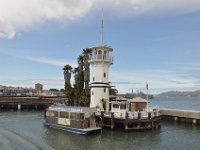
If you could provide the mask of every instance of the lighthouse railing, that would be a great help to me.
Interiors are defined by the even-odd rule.
[[[113,57],[111,56],[101,57],[103,56],[95,55],[97,56],[92,56],[90,57],[90,61],[96,61],[94,60],[101,61],[109,61],[113,62]]]

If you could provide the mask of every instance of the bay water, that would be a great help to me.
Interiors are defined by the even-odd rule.
[[[200,126],[185,123],[169,122],[162,122],[162,127],[158,129],[139,132],[132,131],[130,132],[126,132],[122,129],[117,129],[113,130],[107,129],[103,129],[101,134],[97,134],[85,136],[79,135],[56,129],[48,128],[43,126],[44,120],[44,111],[0,111],[0,150],[196,150],[200,149]],[[152,106],[158,105],[164,108],[171,108],[182,109],[195,110],[200,111],[200,98],[156,98],[149,101]]]

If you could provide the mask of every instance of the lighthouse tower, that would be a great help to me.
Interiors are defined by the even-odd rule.
[[[91,47],[92,53],[92,55],[89,62],[91,64],[92,68],[92,73],[90,86],[91,92],[90,107],[100,107],[100,109],[103,109],[103,104],[106,103],[106,109],[108,112],[109,106],[109,87],[110,89],[109,80],[109,68],[112,63],[113,65],[113,59],[110,55],[110,51],[111,53],[113,50],[113,48],[109,46],[103,45],[98,45],[100,46],[95,46]]]

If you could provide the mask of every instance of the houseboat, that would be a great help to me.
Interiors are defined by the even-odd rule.
[[[159,111],[157,106],[153,108],[150,108],[149,105],[149,101],[146,100],[142,98],[138,97],[125,101],[118,102],[118,101],[111,102],[111,112],[113,112],[115,118],[125,118],[127,113],[128,116],[126,116],[130,119],[145,119],[149,118],[158,117],[159,115]]]
[[[137,98],[129,99],[125,99],[118,101],[111,101],[110,104],[110,113],[105,113],[100,117],[103,118],[103,123],[102,123],[104,127],[109,127],[114,128],[114,126],[120,124],[124,124],[125,130],[136,130],[151,129],[160,127],[160,116],[158,107],[150,108],[149,105],[149,101],[139,97],[135,97]]]
[[[96,109],[95,108],[81,107],[70,106],[60,105],[56,105],[48,108],[45,113],[45,121],[44,125],[48,126],[49,127],[56,128],[68,131],[73,133],[85,135],[98,131],[101,131],[101,127],[97,127],[95,116]]]

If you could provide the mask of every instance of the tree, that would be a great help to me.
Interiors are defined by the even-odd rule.
[[[83,92],[83,88],[84,86],[82,80],[82,70],[78,67],[74,69],[75,77],[74,92],[75,97],[78,104],[79,104],[79,100]]]
[[[57,89],[51,88],[53,89],[49,89],[49,91],[55,92],[59,92],[59,90]]]
[[[110,88],[109,91],[110,95],[112,95],[116,96],[118,92],[117,89],[113,88]]]
[[[80,98],[80,105],[83,106],[89,106],[89,98],[86,96],[82,95]]]
[[[83,55],[79,55],[78,59],[77,57],[78,67],[78,73],[79,71],[81,78],[80,76],[81,80],[82,81],[80,81],[83,86],[84,86],[84,68],[83,70],[84,66],[84,59]]]
[[[88,48],[84,48],[86,49],[83,49],[83,59],[84,67],[85,71],[84,69],[84,75],[85,89],[85,94],[88,98],[89,96],[89,92],[90,94],[89,89],[90,75],[90,66],[89,61],[92,50]]]
[[[65,86],[64,87],[64,92],[67,97],[70,98],[72,90],[71,83],[71,79],[72,67],[68,64],[66,65],[65,65],[63,69],[64,73]]]

